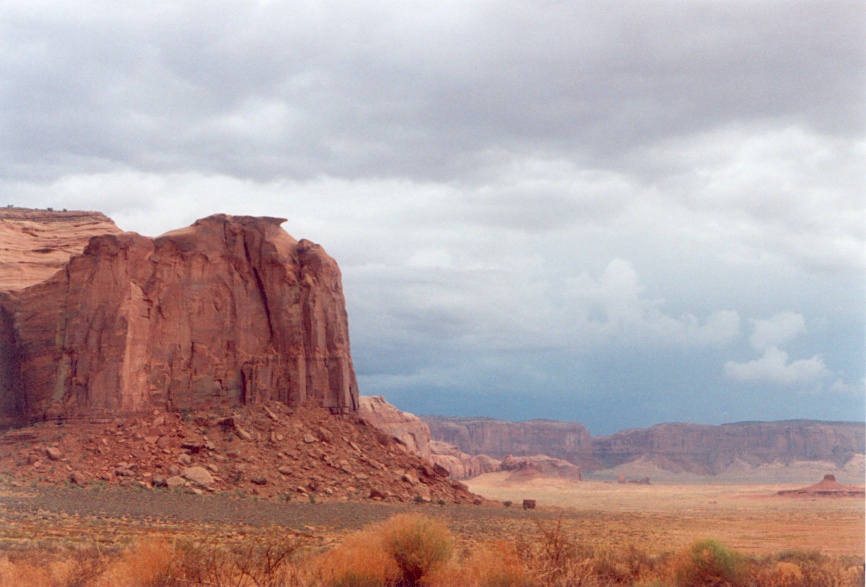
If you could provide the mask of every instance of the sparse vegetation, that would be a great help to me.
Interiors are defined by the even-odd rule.
[[[442,521],[419,514],[404,514],[346,536],[331,548],[314,547],[315,538],[296,536],[276,528],[240,538],[215,534],[197,539],[142,538],[124,548],[100,546],[97,541],[86,547],[51,548],[36,542],[30,548],[8,551],[0,557],[0,587],[86,586],[101,587],[175,587],[194,585],[229,587],[448,587],[458,585],[465,587],[621,587],[738,586],[761,587],[859,587],[864,584],[863,562],[850,557],[833,557],[810,551],[787,551],[765,556],[746,556],[710,539],[698,541],[682,552],[651,555],[635,547],[588,547],[567,530],[561,519],[539,522],[534,533],[515,540],[494,540],[468,543],[461,551],[454,548],[454,537]]]

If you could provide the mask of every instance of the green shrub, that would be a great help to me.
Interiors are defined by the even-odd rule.
[[[743,584],[747,573],[746,559],[741,555],[728,549],[716,541],[708,539],[697,542],[691,547],[677,567],[675,577],[677,587],[710,587],[725,586],[736,587]]]
[[[452,536],[445,525],[426,516],[407,514],[402,514],[389,519],[381,528],[383,546],[388,555],[393,558],[400,572],[400,579],[397,585],[409,587],[419,585],[421,580],[436,568],[447,561],[450,555],[452,546]]]

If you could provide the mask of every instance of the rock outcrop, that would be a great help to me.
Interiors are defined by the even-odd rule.
[[[353,412],[358,406],[358,391],[350,353],[348,328],[340,272],[335,261],[319,246],[307,240],[295,240],[279,227],[284,219],[215,215],[195,222],[192,226],[153,238],[117,231],[113,224],[97,223],[81,233],[108,228],[107,232],[91,237],[79,255],[72,243],[64,250],[72,254],[52,275],[39,281],[39,271],[31,270],[28,278],[0,276],[7,289],[0,293],[0,411],[3,423],[24,423],[44,419],[141,413],[155,408],[200,410],[214,404],[241,405],[273,400],[289,406],[313,406]],[[28,218],[26,228],[0,216],[4,230],[38,234],[29,227],[53,222],[44,212]]]
[[[427,425],[413,414],[401,411],[394,406],[386,402],[382,396],[361,396],[359,404],[359,416],[373,426],[395,437],[405,444],[409,450],[428,460],[431,458],[430,437],[430,431]]]
[[[468,479],[482,474],[499,471],[501,467],[501,461],[485,455],[469,455],[452,444],[441,441],[431,441],[431,461],[448,471],[450,476],[455,479]]]
[[[510,455],[501,461],[500,470],[509,471],[525,478],[536,476],[553,477],[582,480],[582,473],[580,467],[563,460],[543,455],[538,455],[527,457],[515,457]]]
[[[792,490],[782,490],[777,492],[777,495],[784,496],[816,498],[814,497],[854,497],[861,498],[866,497],[866,490],[863,486],[845,485],[838,482],[833,474],[826,474],[820,482],[804,488]]]

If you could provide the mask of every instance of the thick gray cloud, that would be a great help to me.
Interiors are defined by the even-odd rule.
[[[793,125],[817,134],[862,132],[864,116],[863,95],[862,6],[855,2],[719,3],[438,3],[432,8],[407,10],[398,4],[185,2],[135,9],[103,3],[2,3],[4,106],[17,115],[7,118],[6,172],[54,174],[123,164],[151,171],[201,170],[261,179],[327,174],[346,177],[407,175],[444,180],[467,178],[504,158],[540,152],[622,170],[661,140],[747,123]]]
[[[860,418],[863,406],[866,112],[866,7],[860,2],[445,2],[424,7],[388,2],[156,2],[143,7],[91,0],[78,3],[0,0],[0,196],[7,204],[102,209],[124,228],[154,235],[215,212],[285,216],[290,233],[322,242],[343,267],[358,369],[365,393],[382,392],[410,410],[467,412],[488,406],[487,415],[569,417],[592,422],[598,430],[684,418],[706,421],[784,417]],[[678,413],[693,396],[709,408]]]

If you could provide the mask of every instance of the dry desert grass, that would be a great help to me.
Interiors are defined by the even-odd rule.
[[[863,501],[854,499],[803,500],[772,497],[779,487],[626,485],[535,480],[511,485],[493,476],[472,481],[474,491],[515,502],[511,507],[364,503],[284,504],[210,497],[176,496],[185,511],[195,499],[202,516],[162,521],[149,515],[77,511],[70,506],[95,498],[100,506],[130,504],[136,496],[150,496],[149,492],[69,490],[75,501],[60,499],[66,494],[34,488],[0,500],[0,587],[31,587],[81,585],[130,587],[191,585],[247,587],[382,586],[550,587],[585,586],[685,587],[706,585],[738,587],[860,587],[863,583]],[[282,508],[289,517],[265,524],[245,519],[252,510],[275,512]],[[524,511],[518,505],[525,496],[537,499],[540,509]],[[166,501],[139,503],[167,506]]]
[[[747,556],[713,540],[701,540],[674,552],[652,555],[636,547],[588,546],[566,529],[561,517],[552,522],[539,520],[534,532],[506,540],[484,541],[462,552],[455,552],[453,535],[444,523],[420,513],[402,514],[369,528],[352,533],[325,551],[274,529],[257,539],[228,544],[212,537],[170,542],[157,536],[140,540],[112,554],[93,550],[53,552],[35,548],[0,557],[0,587],[94,586],[99,587],[179,587],[185,585],[232,587],[451,587],[615,587],[860,587],[864,581],[862,558],[828,556],[815,553],[789,551],[768,556]]]

